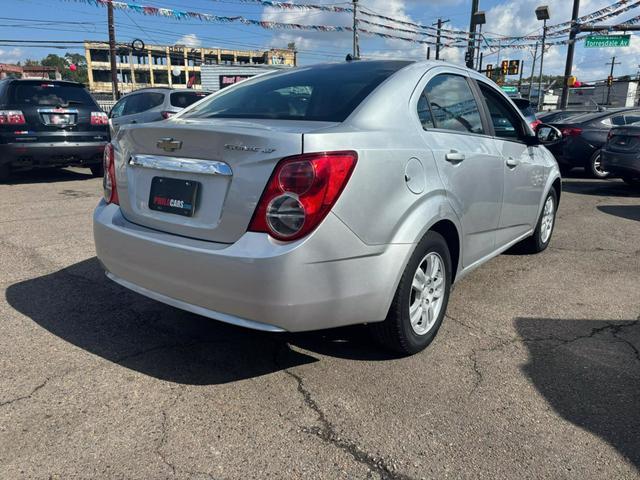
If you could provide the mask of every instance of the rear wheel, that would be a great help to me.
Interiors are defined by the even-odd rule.
[[[610,172],[606,171],[602,166],[602,160],[601,151],[599,150],[594,153],[585,166],[586,172],[594,178],[604,179],[610,176]]]
[[[374,338],[386,348],[404,355],[414,354],[426,348],[433,340],[445,316],[451,286],[452,270],[450,253],[445,239],[437,232],[428,232],[418,244],[404,271],[385,321],[371,325]]]
[[[89,166],[92,176],[95,177],[102,177],[104,173],[103,165],[104,164],[100,163],[98,164],[94,164]]]

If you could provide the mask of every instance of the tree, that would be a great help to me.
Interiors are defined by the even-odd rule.
[[[50,54],[39,62],[42,66],[55,67],[60,71],[63,79],[77,82],[87,84],[88,82],[87,65],[85,56],[75,53],[66,53],[64,57],[54,54]],[[72,64],[76,66],[76,70],[74,71],[69,68]]]

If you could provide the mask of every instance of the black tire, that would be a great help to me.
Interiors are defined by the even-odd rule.
[[[93,177],[103,177],[104,173],[103,165],[104,164],[101,163],[97,164],[93,164],[89,166],[91,173]]]
[[[585,169],[587,173],[593,178],[601,179],[605,179],[609,177],[611,173],[602,169],[601,164],[601,151],[597,150],[590,158],[585,165]]]
[[[624,182],[633,187],[640,188],[640,175],[635,175],[637,176],[626,176],[622,177]]]
[[[546,198],[535,229],[533,235],[517,244],[513,249],[514,253],[531,254],[535,254],[544,251],[548,246],[551,240],[556,221],[558,202],[555,190],[552,188]],[[542,233],[543,229],[543,220],[545,216],[545,206],[549,198],[553,198],[553,220],[551,226],[551,231],[544,242]]]
[[[8,163],[4,163],[6,164],[0,164],[0,182],[3,182],[8,180],[10,176],[10,167]]]
[[[445,316],[451,287],[452,273],[452,267],[451,258],[448,246],[445,240],[439,233],[429,231],[418,244],[407,265],[399,283],[386,319],[382,322],[371,325],[371,330],[374,337],[384,348],[403,355],[410,355],[422,351],[433,341]],[[415,294],[412,289],[413,279],[419,266],[429,253],[435,253],[439,255],[444,267],[442,302],[439,313],[432,326],[423,334],[416,333],[411,325],[409,310],[411,300]]]

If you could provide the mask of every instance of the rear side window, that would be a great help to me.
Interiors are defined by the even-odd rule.
[[[143,93],[132,95],[125,104],[123,115],[130,115],[144,112],[160,105],[164,102],[164,94],[160,93]]]
[[[71,85],[51,83],[44,81],[35,83],[30,82],[26,83],[21,82],[12,84],[10,88],[10,97],[14,103],[38,106],[54,106],[81,105],[86,105],[95,106],[95,102],[89,93],[80,85]]]
[[[170,94],[170,102],[173,107],[181,108],[185,108],[189,106],[207,96],[207,93],[199,92],[176,92]]]
[[[397,71],[410,63],[405,61],[364,61],[360,62],[321,65],[266,75],[247,80],[236,86],[229,87],[186,113],[182,118],[245,118],[322,121],[343,122],[366,97],[379,85]]]
[[[450,74],[444,74],[434,77],[427,85],[423,93],[427,99],[436,128],[468,133],[483,133],[483,128],[477,103],[467,80],[462,76]]]

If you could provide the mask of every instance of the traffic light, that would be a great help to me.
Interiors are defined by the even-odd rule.
[[[501,64],[501,72],[503,75],[507,75],[509,72],[509,61],[507,60],[503,60]]]
[[[607,77],[607,86],[612,86],[613,82],[613,75],[612,77],[611,75]]]
[[[520,65],[520,60],[510,60],[508,63],[508,74],[512,75],[516,75],[519,73]]]
[[[486,75],[487,77],[492,78],[493,74],[493,64],[488,64],[486,68]]]

